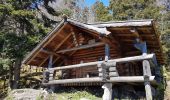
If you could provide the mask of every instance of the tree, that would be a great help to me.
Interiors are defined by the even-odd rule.
[[[92,5],[92,10],[94,14],[95,18],[95,21],[99,21],[103,22],[108,21],[112,19],[112,17],[107,7],[104,6],[103,2],[98,1],[93,4],[95,5]]]
[[[160,8],[162,7],[158,6],[157,5],[156,0],[118,0],[120,1],[115,0],[111,0],[110,2],[109,9],[110,10],[112,14],[113,20],[121,20],[138,19],[159,19],[160,15],[160,10],[161,10]]]
[[[0,8],[0,18],[1,22],[0,33],[0,42],[1,40],[0,47],[3,49],[0,49],[0,58],[5,61],[6,61],[7,58],[9,63],[7,63],[10,68],[8,69],[14,69],[14,81],[13,88],[18,88],[19,76],[20,72],[21,62],[23,58],[27,52],[32,50],[35,45],[45,36],[48,31],[49,31],[50,27],[45,26],[45,24],[40,22],[35,15],[36,15],[36,12],[29,9],[29,7],[33,1],[33,0],[28,1],[14,0],[3,0],[5,1],[1,1]],[[3,67],[6,65],[3,63],[1,63],[1,66]]]

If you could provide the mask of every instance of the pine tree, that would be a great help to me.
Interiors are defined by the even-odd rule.
[[[121,20],[138,19],[159,19],[160,15],[160,10],[161,10],[159,6],[157,6],[156,1],[157,0],[118,0],[120,1],[116,0],[111,0],[110,2],[109,9],[110,9],[112,14],[113,20]]]
[[[112,19],[112,17],[107,7],[105,7],[103,3],[99,1],[95,2],[92,6],[92,10],[94,14],[95,17],[95,21],[99,21],[103,22],[108,21]]]
[[[29,7],[33,1],[10,0],[3,0],[5,1],[1,1],[0,8],[0,18],[1,22],[0,33],[0,42],[1,40],[0,47],[0,59],[2,59],[2,61],[0,64],[1,67],[3,67],[6,65],[2,62],[4,61],[8,61],[10,63],[6,63],[10,68],[7,69],[14,69],[14,80],[13,88],[18,88],[19,79],[21,63],[22,60],[27,53],[27,52],[32,50],[35,46],[46,34],[49,31],[50,27],[45,26],[45,24],[40,22],[36,17],[36,12],[29,9]],[[8,73],[5,74],[9,75]]]

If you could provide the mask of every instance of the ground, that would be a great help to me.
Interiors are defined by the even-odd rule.
[[[65,88],[64,87],[57,89],[57,91],[56,92],[51,94],[47,93],[47,91],[41,89],[37,90],[33,89],[19,89],[11,91],[9,93],[5,100],[102,100],[102,99],[103,89],[102,91],[101,87],[89,87],[94,89],[89,90],[91,89],[88,88],[81,88],[83,87],[78,88],[74,89],[76,88],[67,87]],[[164,100],[170,100],[170,81],[167,81],[167,85],[165,93]]]
[[[10,91],[8,95],[5,99],[6,100],[102,100],[101,95],[102,94],[97,94],[98,89],[95,90],[97,91],[90,91],[86,89],[82,90],[82,88],[76,89],[70,89],[66,91],[66,89],[61,89],[61,88],[55,93],[48,93],[47,91],[43,90],[27,89],[18,89]]]

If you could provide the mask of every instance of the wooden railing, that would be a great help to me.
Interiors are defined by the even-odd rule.
[[[146,55],[136,56],[123,58],[113,59],[107,61],[107,63],[111,63],[109,64],[117,62],[116,63],[122,62],[121,63],[127,62],[138,61],[147,60],[151,60],[151,62],[154,56],[154,54],[148,54]],[[51,71],[52,70],[59,70],[68,69],[77,68],[91,66],[104,63],[106,61],[95,61],[97,62],[92,62],[84,63],[73,65],[64,66],[51,68],[47,69]]]
[[[52,68],[50,68],[46,71],[49,72],[49,80],[47,83],[43,83],[43,85],[63,84],[70,83],[76,83],[93,82],[103,82],[107,84],[109,83],[112,87],[111,83],[116,82],[144,82],[145,87],[146,95],[147,100],[152,100],[152,94],[151,90],[150,81],[153,81],[155,77],[151,75],[150,65],[154,65],[155,55],[153,54],[144,54],[144,55],[129,57],[114,59],[109,60],[101,61],[92,62],[79,64],[73,65],[64,66]],[[56,70],[62,70],[76,68],[91,66],[92,66],[96,65],[98,66],[99,76],[99,77],[80,78],[70,79],[53,80],[53,72]],[[143,76],[118,76],[118,73],[116,69],[116,63],[132,62],[133,61],[142,61],[143,69]]]
[[[150,66],[149,62],[153,62],[152,61],[154,57],[154,54],[149,54],[145,55],[137,56],[123,58],[113,59],[107,61],[100,61],[85,63],[73,65],[64,66],[51,68],[47,68],[49,69],[45,71],[48,72],[49,72],[49,77],[54,77],[53,76],[53,72],[56,70],[62,70],[76,68],[91,66],[98,65],[99,77],[80,78],[72,79],[68,79],[52,80],[52,78],[51,78],[49,82],[45,83],[43,83],[44,85],[55,84],[73,83],[76,82],[74,83],[80,82],[78,83],[85,82],[104,82],[104,80],[110,82],[141,82],[143,81],[144,83],[144,76],[146,76],[150,77],[149,80],[152,81],[154,80],[154,76],[151,76]],[[144,73],[143,76],[125,76],[118,76],[118,74],[116,70],[116,63],[131,62],[133,61],[143,61],[143,71]],[[103,72],[108,68],[109,72]],[[106,73],[110,74],[107,76],[105,76]],[[112,74],[116,73],[115,74],[115,75]],[[106,79],[106,80],[104,79],[105,77]],[[117,77],[116,75],[117,73]],[[110,70],[111,69],[113,70]]]

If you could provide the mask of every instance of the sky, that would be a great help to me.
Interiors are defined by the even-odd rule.
[[[89,6],[93,5],[94,4],[96,0],[85,0],[86,5]],[[105,6],[108,6],[109,4],[109,0],[99,0],[104,3]]]

